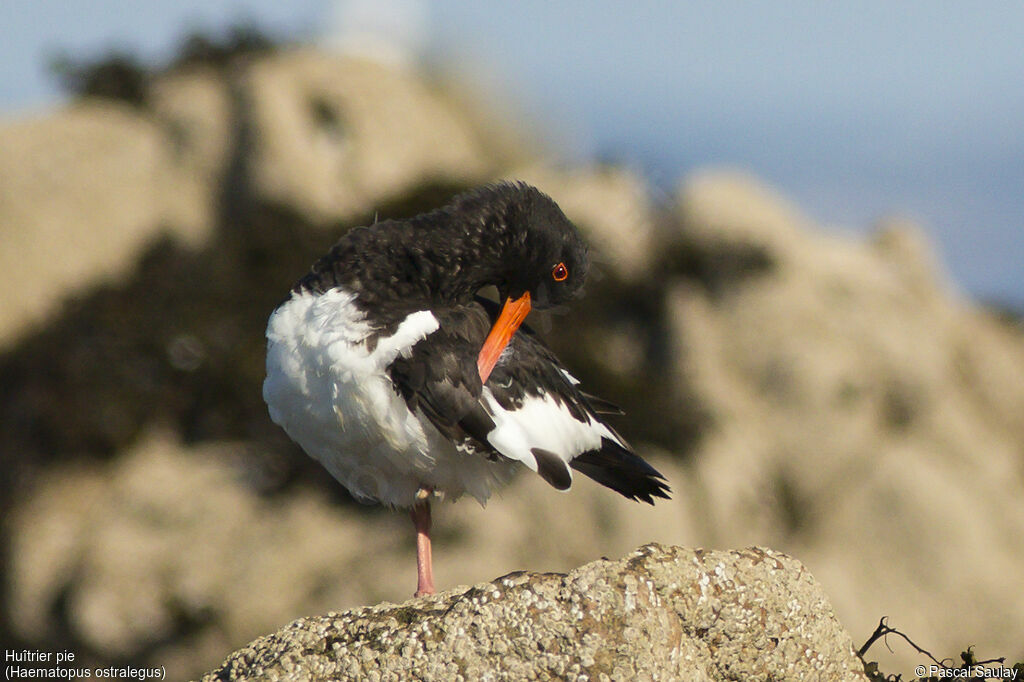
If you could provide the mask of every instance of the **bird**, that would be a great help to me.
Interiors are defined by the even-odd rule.
[[[271,418],[310,456],[320,462],[357,501],[409,510],[417,536],[417,596],[435,594],[431,539],[431,501],[468,495],[483,503],[523,465],[560,492],[571,488],[574,470],[630,499],[651,504],[671,494],[665,477],[638,455],[604,418],[623,412],[612,403],[587,392],[524,320],[530,311],[562,307],[581,295],[589,267],[588,249],[576,227],[549,196],[524,182],[504,181],[461,193],[442,207],[405,220],[385,220],[350,230],[296,283],[268,320],[266,371],[263,393]],[[490,286],[497,289],[498,302],[484,295]]]

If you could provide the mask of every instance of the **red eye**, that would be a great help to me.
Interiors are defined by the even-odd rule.
[[[556,282],[560,282],[564,281],[568,278],[569,274],[568,270],[564,262],[560,262],[552,269],[552,277]]]

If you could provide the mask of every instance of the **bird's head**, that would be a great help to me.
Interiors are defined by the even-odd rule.
[[[502,309],[485,342],[478,359],[480,377],[484,384],[506,346],[532,308],[545,309],[570,301],[582,292],[589,266],[587,249],[577,229],[550,197],[529,185],[504,183],[490,189],[500,196],[502,209],[494,221],[493,243],[490,252],[494,265],[492,282],[498,289]]]
[[[508,185],[514,199],[508,203],[504,219],[507,243],[501,278],[496,284],[502,301],[510,299],[516,300],[529,292],[532,308],[545,309],[565,303],[579,296],[583,289],[589,265],[587,248],[577,229],[552,199],[535,188],[525,185]]]

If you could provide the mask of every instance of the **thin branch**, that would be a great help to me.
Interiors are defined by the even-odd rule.
[[[878,625],[872,634],[857,652],[858,656],[863,657],[871,646],[884,634],[883,629],[887,627],[885,623],[887,616],[883,616],[880,620]]]
[[[880,638],[884,638],[891,633],[901,637],[919,653],[925,655],[938,665],[948,667],[941,661],[935,658],[931,653],[919,646],[914,642],[905,634],[895,629],[890,627],[886,624],[887,616],[883,616],[875,630],[865,643],[858,651],[858,655],[863,657],[871,646]],[[886,639],[882,639],[891,653],[892,651]]]
[[[887,625],[887,616],[883,616],[873,633],[857,652],[862,659],[869,649],[877,640],[882,639],[891,654],[893,650],[885,638],[890,634],[898,635],[919,653],[925,655],[936,664],[947,670],[953,670],[952,665],[947,665],[946,661],[952,663],[952,659],[938,660],[928,651],[919,646],[906,635],[898,630]],[[1001,665],[1005,663],[1005,657],[1001,657],[978,661],[974,660],[972,647],[968,647],[968,651],[961,655],[964,664],[960,669],[997,663]]]

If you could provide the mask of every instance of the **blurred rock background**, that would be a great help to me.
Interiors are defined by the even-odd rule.
[[[883,220],[869,240],[821,229],[770,188],[741,172],[711,169],[693,174],[657,202],[638,174],[613,165],[563,167],[546,160],[541,143],[483,108],[473,94],[433,73],[303,48],[277,46],[244,29],[220,43],[194,37],[165,69],[146,70],[124,57],[63,67],[75,102],[42,115],[0,123],[0,372],[1,638],[13,647],[74,649],[82,661],[166,666],[171,679],[199,674],[251,639],[298,617],[410,596],[414,582],[412,532],[406,516],[357,505],[268,419],[261,395],[266,317],[310,263],[350,227],[433,208],[464,188],[506,176],[533,182],[559,202],[592,243],[600,271],[569,315],[532,321],[590,390],[620,403],[628,413],[616,425],[670,479],[675,499],[648,509],[582,480],[564,496],[523,475],[483,510],[470,501],[439,507],[435,516],[439,587],[478,582],[518,569],[564,571],[603,555],[617,557],[648,541],[719,548],[767,545],[799,558],[822,583],[854,640],[866,639],[882,615],[929,650],[951,655],[974,643],[980,656],[1022,657],[1024,533],[1024,335],[1019,319],[984,309],[955,294],[921,227],[902,219]],[[891,668],[910,667],[914,653],[897,644]]]

